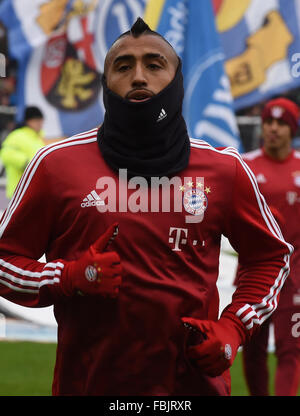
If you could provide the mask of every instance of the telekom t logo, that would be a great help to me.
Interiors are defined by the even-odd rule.
[[[169,234],[169,243],[171,244],[175,244],[173,249],[171,250],[174,251],[181,251],[181,248],[178,246],[181,244],[185,245],[186,243],[187,245],[187,240],[188,230],[184,228],[182,228],[170,227]]]
[[[169,243],[174,245],[174,246],[171,251],[182,251],[180,247],[180,245],[186,245],[188,241],[188,229],[183,228],[171,227],[169,229]],[[191,239],[190,243],[191,245],[204,248],[206,245],[205,240],[199,239]]]

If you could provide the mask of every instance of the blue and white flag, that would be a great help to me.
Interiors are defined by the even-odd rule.
[[[168,39],[182,59],[185,82],[185,97],[183,109],[189,132],[192,137],[204,139],[214,146],[234,146],[240,150],[241,145],[232,105],[229,83],[224,71],[224,57],[216,30],[211,0],[37,0],[28,1],[20,0],[4,0],[0,6],[0,19],[8,29],[10,54],[19,62],[18,87],[18,119],[22,118],[25,105],[38,105],[45,115],[45,132],[48,139],[64,137],[95,127],[102,122],[104,113],[100,80],[102,75],[105,56],[112,43],[120,34],[129,29],[138,16],[142,16],[154,31],[156,30]]]
[[[205,140],[214,146],[232,146],[241,151],[242,147],[234,113],[229,81],[224,68],[224,55],[216,28],[214,14],[211,0],[149,0],[146,7],[145,20],[150,26],[161,34],[171,43],[182,60],[185,86],[185,95],[183,112],[188,128],[191,137]]]
[[[226,65],[226,71],[230,79],[232,93],[234,100],[234,106],[235,110],[254,105],[281,93],[297,88],[300,84],[300,0],[214,0],[216,4],[216,23],[225,55]]]

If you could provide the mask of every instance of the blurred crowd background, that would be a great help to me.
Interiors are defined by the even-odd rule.
[[[14,129],[16,124],[15,118],[17,101],[16,100],[16,93],[17,71],[17,62],[9,57],[7,39],[7,35],[5,27],[0,23],[0,52],[5,55],[6,59],[6,76],[0,78],[0,139],[1,143],[10,131]]]
[[[17,90],[18,62],[12,58],[9,49],[7,28],[0,22],[0,52],[6,57],[6,77],[0,77],[0,145],[11,130],[15,129],[17,124],[16,118],[18,102]],[[261,126],[260,113],[265,101],[235,111],[236,119],[243,148],[245,152],[259,147],[261,143]],[[280,95],[291,99],[300,105],[300,86],[291,90],[281,91]],[[295,148],[300,148],[300,130],[292,143]],[[221,1],[214,0],[213,4],[219,4]],[[6,175],[2,169],[1,176]],[[0,0],[0,4],[4,1]]]

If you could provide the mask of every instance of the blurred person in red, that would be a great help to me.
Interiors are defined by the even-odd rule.
[[[300,153],[292,148],[292,141],[298,128],[299,108],[295,103],[286,98],[275,98],[266,103],[262,111],[262,135],[263,141],[262,148],[241,155],[255,174],[260,190],[267,202],[282,231],[284,238],[294,246],[295,251],[291,259],[291,271],[290,278],[282,289],[279,303],[275,313],[262,324],[259,331],[243,348],[243,362],[245,375],[250,394],[254,396],[269,396],[268,350],[270,323],[274,324],[275,351],[277,362],[275,381],[275,396],[293,396],[297,395],[300,377],[300,339],[293,329],[295,318],[300,312],[300,228],[299,224],[300,212]],[[243,284],[244,272],[243,268],[238,265],[235,283]]]

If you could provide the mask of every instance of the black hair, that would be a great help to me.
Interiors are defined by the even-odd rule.
[[[136,38],[144,34],[149,34],[161,36],[156,32],[150,29],[150,28],[142,18],[138,17],[134,24],[132,26],[128,31],[121,34],[119,38],[124,36],[131,35]]]
[[[43,113],[42,112],[38,107],[34,106],[29,106],[25,108],[24,120],[27,121],[31,119],[43,119],[44,117]]]
[[[157,36],[161,38],[173,48],[173,47],[162,35],[155,31],[153,31],[141,17],[138,17],[137,19],[130,29],[119,36],[116,40],[117,40],[125,36],[131,35],[135,38],[137,38],[141,36],[142,35],[152,35]]]

